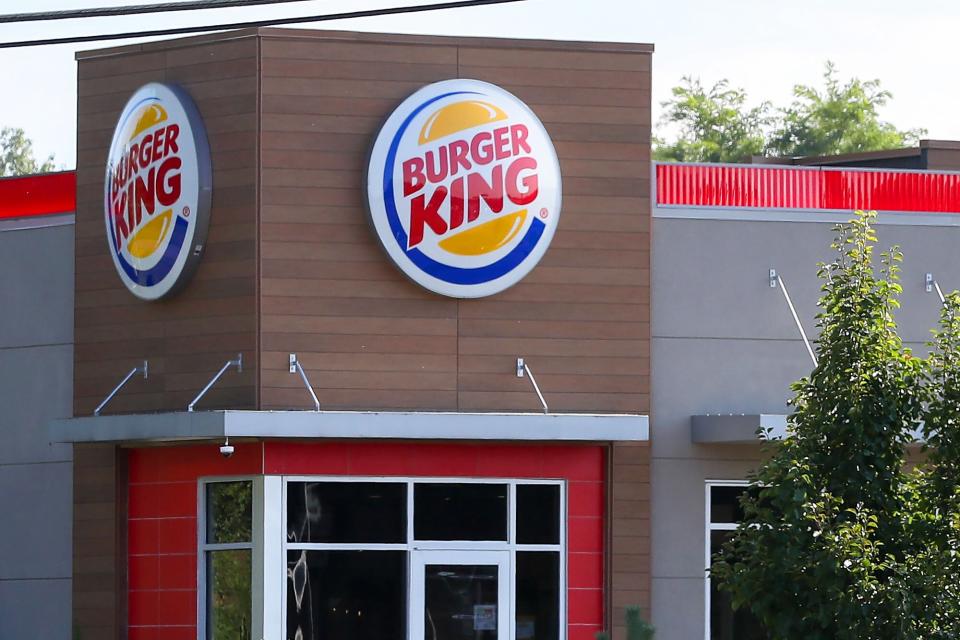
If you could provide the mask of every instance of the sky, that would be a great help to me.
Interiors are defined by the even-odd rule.
[[[806,0],[802,3],[761,0],[527,0],[521,3],[408,15],[322,23],[319,28],[427,34],[655,43],[653,83],[654,120],[659,118],[661,104],[685,75],[697,77],[708,85],[725,78],[748,93],[752,104],[767,100],[786,106],[795,84],[818,84],[827,59],[836,63],[841,77],[879,78],[895,97],[880,115],[901,129],[924,128],[931,139],[960,139],[960,85],[957,81],[960,58],[960,2],[953,0]],[[76,51],[129,44],[132,40],[0,50],[0,127],[20,127],[32,138],[38,158],[53,154],[58,166],[70,169],[75,163]],[[73,35],[307,15],[429,2],[425,0],[312,0],[272,6],[172,13],[143,16],[0,25],[0,42]],[[142,3],[147,0],[0,0],[0,14]]]

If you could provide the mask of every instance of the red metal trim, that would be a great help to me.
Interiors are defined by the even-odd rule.
[[[794,167],[664,164],[657,164],[656,169],[657,205],[734,208],[851,210],[864,209],[895,212],[960,213],[960,175],[954,173]]]
[[[0,219],[16,218],[56,214],[71,213],[75,212],[76,196],[76,173],[72,171],[0,179]]]

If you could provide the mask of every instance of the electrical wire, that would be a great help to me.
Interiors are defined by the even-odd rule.
[[[172,2],[111,7],[99,7],[71,10],[64,10],[0,15],[0,24],[9,23],[45,21],[119,16],[154,13],[214,9],[297,2],[305,2],[309,0],[192,0],[184,2]]]
[[[418,13],[432,11],[523,2],[527,0],[462,0],[420,5],[386,8],[309,16],[305,16],[188,27],[182,27],[107,34],[77,36],[6,42],[0,42],[0,49],[17,48],[127,39],[158,36],[191,34],[257,27],[307,23],[381,16]]]

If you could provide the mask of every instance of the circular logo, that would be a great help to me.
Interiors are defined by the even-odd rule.
[[[493,295],[515,284],[534,268],[548,248],[559,221],[561,209],[561,175],[556,153],[544,126],[526,104],[500,87],[476,80],[450,80],[428,85],[407,98],[389,117],[379,133],[372,150],[367,173],[367,197],[372,226],[390,258],[410,278],[429,290],[452,297],[467,298]]]
[[[144,300],[156,300],[173,292],[185,283],[195,269],[202,253],[208,227],[212,182],[210,154],[203,123],[193,102],[183,90],[169,85],[150,83],[136,91],[124,108],[114,132],[107,162],[104,189],[104,217],[110,253],[122,281],[133,294]]]

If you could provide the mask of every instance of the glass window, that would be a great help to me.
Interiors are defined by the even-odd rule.
[[[251,637],[251,623],[252,607],[251,584],[252,557],[250,549],[211,551],[207,553],[207,612],[207,637],[213,640],[226,640],[247,639]]]
[[[290,482],[287,486],[287,538],[289,542],[324,543],[402,543],[406,541],[406,503],[407,487],[404,483],[368,482],[349,483],[343,482]]]
[[[498,584],[498,565],[426,565],[424,576],[424,619],[425,640],[505,640],[505,630],[497,629],[498,591],[506,586]]]
[[[710,581],[709,619],[711,640],[766,640],[768,636],[754,616],[744,608],[734,611],[729,595],[719,590],[713,580]],[[753,489],[745,485],[711,485],[709,489],[710,503],[710,522],[708,526],[708,543],[711,559],[719,551],[724,541],[733,534],[737,524],[744,516],[739,503],[740,496]]]
[[[287,552],[287,638],[307,640],[406,640],[407,551],[319,551],[298,550]]]
[[[252,483],[248,481],[213,482],[206,485],[206,505],[207,543],[213,544],[247,542],[251,542],[252,514]]]
[[[517,506],[517,533],[516,540],[518,544],[560,544],[560,486],[553,484],[530,484],[516,486]]]
[[[252,632],[252,516],[253,492],[252,481],[209,482],[205,486],[205,513],[206,529],[203,547],[206,593],[206,639],[211,640],[250,640]]]
[[[468,540],[507,541],[508,484],[472,484],[416,483],[414,491],[414,536],[420,540]]]
[[[559,640],[560,566],[560,556],[558,552],[526,551],[517,551],[516,556],[516,590],[515,594],[516,620],[516,640]]]

